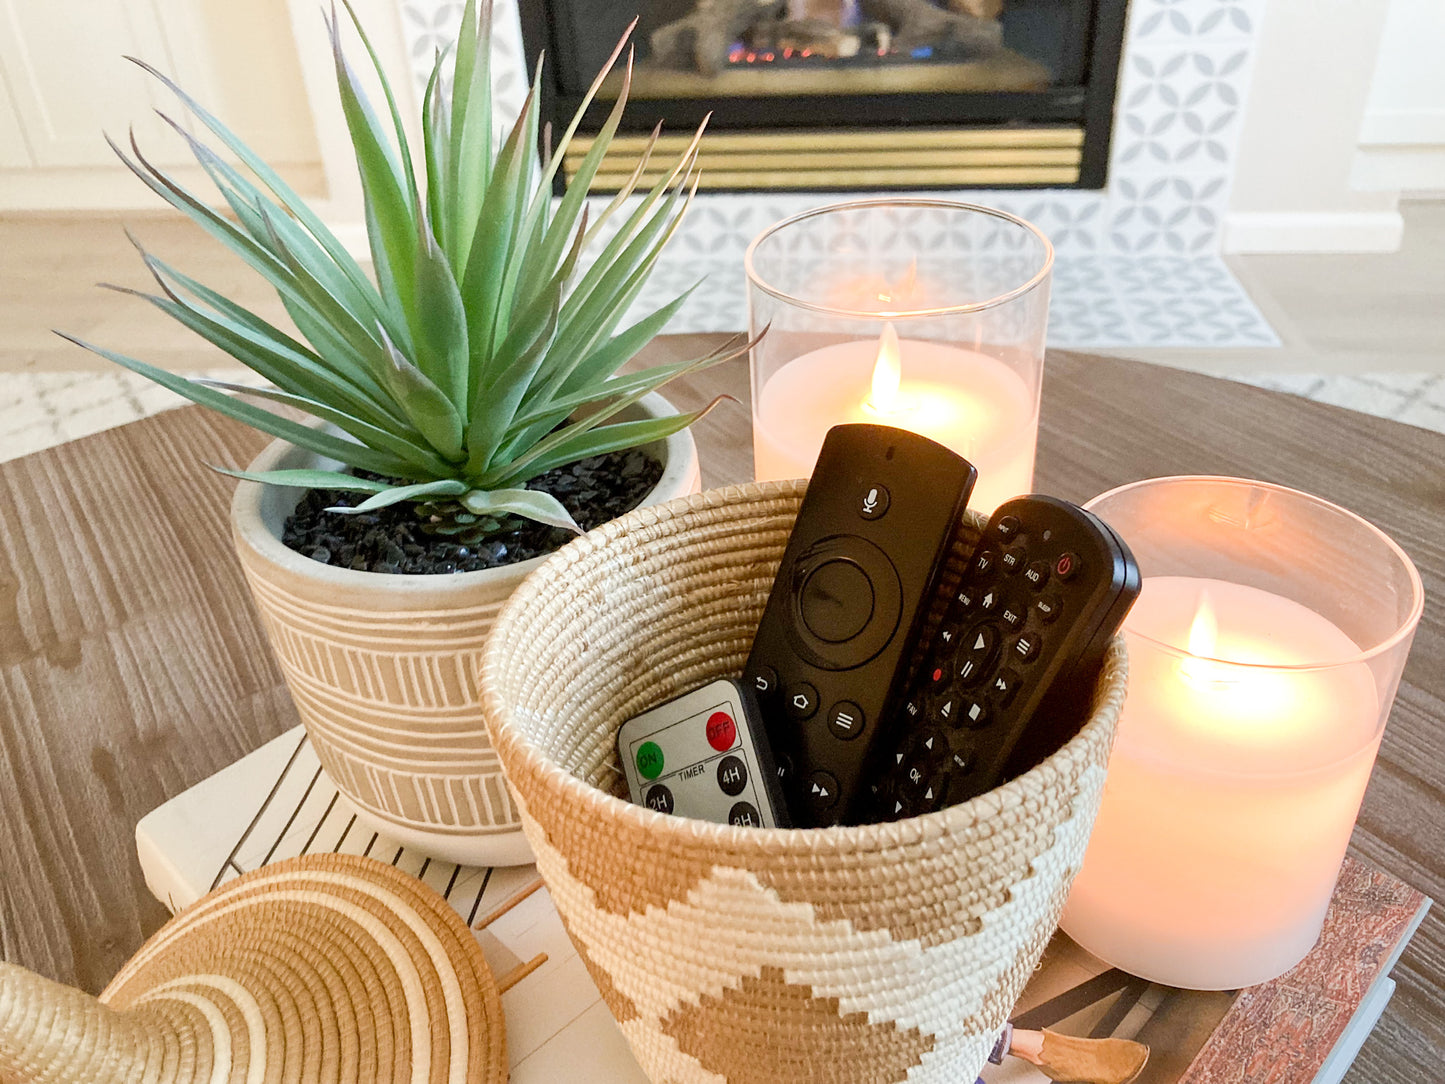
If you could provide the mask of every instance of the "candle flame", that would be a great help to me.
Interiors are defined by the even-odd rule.
[[[871,391],[866,404],[876,411],[886,413],[898,409],[898,396],[901,380],[901,355],[898,336],[892,323],[886,323],[880,337],[879,348],[873,373]]]
[[[1180,669],[1182,674],[1193,681],[1217,683],[1228,680],[1222,669],[1213,662],[1218,640],[1218,622],[1207,591],[1202,591],[1197,609],[1191,625],[1187,643],[1187,651],[1190,657],[1181,662]]]
[[[1214,610],[1206,592],[1201,592],[1200,601],[1189,633],[1187,649],[1192,656],[1207,658],[1213,655],[1218,640],[1218,625]]]

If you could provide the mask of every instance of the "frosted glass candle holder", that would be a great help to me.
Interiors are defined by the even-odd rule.
[[[1105,493],[1087,505],[1116,529],[1135,553],[1143,577],[1141,594],[1125,623],[1131,675],[1099,817],[1060,924],[1082,947],[1121,969],[1157,982],[1192,989],[1235,989],[1267,981],[1294,967],[1314,946],[1325,915],[1423,605],[1421,579],[1407,555],[1377,528],[1342,508],[1306,494],[1266,483],[1225,478],[1187,477],[1146,480]]]
[[[836,423],[869,422],[913,430],[945,444],[971,461],[980,473],[970,506],[986,515],[1001,502],[1031,490],[1053,253],[1049,241],[1033,225],[998,210],[938,199],[902,198],[842,203],[810,211],[773,225],[753,241],[746,254],[750,329],[770,329],[751,355],[755,475],[758,481],[810,476],[826,431]]]

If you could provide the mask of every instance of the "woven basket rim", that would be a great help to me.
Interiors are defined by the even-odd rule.
[[[561,790],[590,814],[605,819],[618,818],[656,834],[660,844],[704,844],[733,852],[874,851],[917,843],[977,827],[1010,805],[1023,803],[1037,778],[1062,771],[1060,765],[1080,755],[1098,739],[1098,730],[1112,731],[1123,703],[1127,682],[1127,651],[1122,635],[1112,638],[1101,675],[1104,686],[1095,690],[1095,706],[1077,733],[1044,761],[999,787],[942,810],[897,821],[821,828],[756,828],[728,825],[662,813],[614,796],[571,774],[544,754],[523,733],[495,688],[506,631],[537,595],[546,592],[577,556],[605,546],[630,531],[675,519],[696,511],[777,498],[800,497],[807,488],[807,479],[732,484],[635,510],[588,532],[557,551],[527,577],[501,609],[484,650],[479,679],[482,706],[491,741],[502,758],[504,775],[511,756],[521,757],[549,788]],[[987,520],[971,510],[967,514],[978,528]]]

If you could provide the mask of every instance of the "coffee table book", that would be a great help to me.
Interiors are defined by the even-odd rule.
[[[172,911],[186,906],[220,883],[274,860],[321,851],[368,854],[412,873],[441,892],[472,926],[503,991],[513,1084],[548,1084],[583,1069],[594,1084],[647,1084],[567,936],[534,867],[470,868],[428,859],[363,826],[345,798],[336,793],[299,726],[151,812],[136,827],[137,850],[148,887]],[[1072,1034],[1132,1038],[1149,1044],[1153,1053],[1137,1084],[1333,1084],[1341,1079],[1394,992],[1391,970],[1431,904],[1423,894],[1364,862],[1350,857],[1345,863],[1319,943],[1300,965],[1280,979],[1241,991],[1210,993],[1176,990],[1115,971],[1057,932],[1013,1015],[1018,1026],[1050,1028]],[[1036,1068],[1008,1057],[1003,1065],[985,1067],[984,1084],[1038,1084],[1047,1080]]]

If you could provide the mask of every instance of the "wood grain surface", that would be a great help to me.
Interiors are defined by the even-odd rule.
[[[0,957],[96,992],[167,915],[145,889],[134,852],[133,825],[151,809],[295,724],[296,717],[253,611],[231,548],[226,516],[231,483],[202,464],[243,465],[266,438],[197,408],[186,408],[0,465]],[[1439,900],[1445,893],[1445,436],[1251,387],[1122,360],[1053,352],[1047,367],[1035,488],[1080,501],[1128,480],[1170,474],[1227,474],[1258,478],[1311,491],[1359,513],[1388,532],[1413,558],[1426,582],[1426,607],[1351,847],[1359,854]],[[1426,920],[1396,971],[1400,989],[1346,1079],[1352,1084],[1422,1084],[1445,1076],[1445,915],[1438,907]],[[752,477],[747,370],[740,360],[674,383],[668,395],[682,409],[732,395],[697,427],[705,486]],[[654,343],[650,362],[691,356],[716,346],[720,336],[676,336]]]

